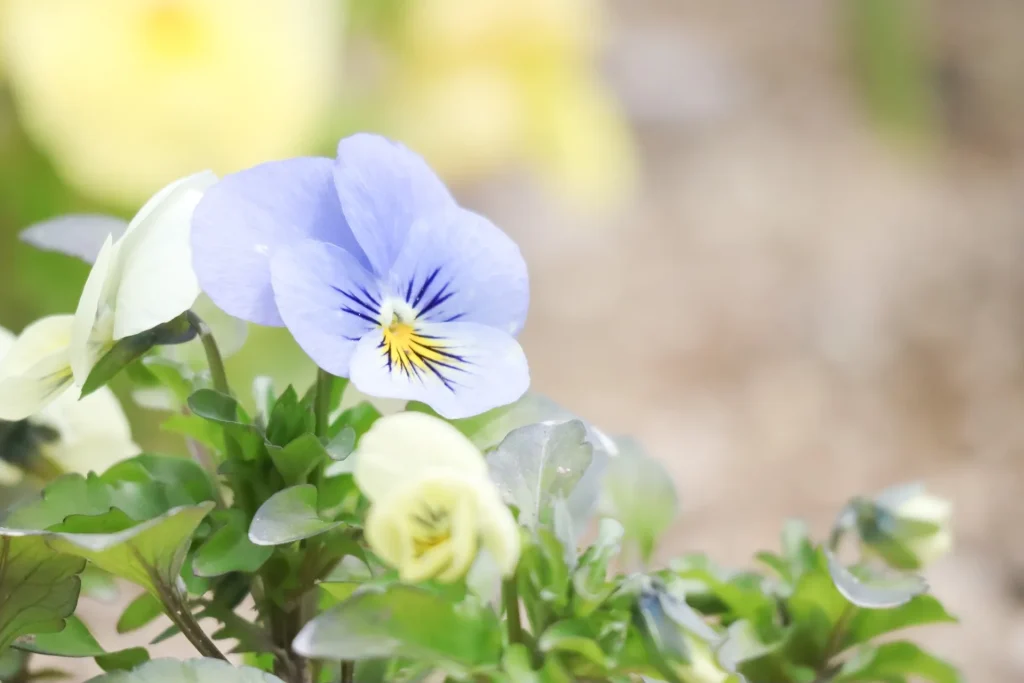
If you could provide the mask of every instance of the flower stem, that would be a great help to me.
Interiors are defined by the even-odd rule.
[[[315,435],[321,439],[326,439],[329,427],[331,393],[332,393],[335,377],[322,369],[318,369],[316,383],[316,390],[314,402],[315,426]]]
[[[192,311],[188,311],[187,315],[189,322],[200,338],[203,345],[214,388],[219,392],[227,395],[231,394],[222,357],[215,339],[208,325]]]
[[[523,631],[522,627],[518,592],[515,574],[502,582],[502,594],[506,612],[508,638],[509,644],[523,643]]]
[[[355,662],[346,660],[341,662],[341,683],[354,683]]]
[[[165,608],[165,612],[174,624],[203,657],[225,660],[227,659],[212,640],[204,632],[185,603],[178,591],[172,588],[168,590],[160,590],[161,598]]]

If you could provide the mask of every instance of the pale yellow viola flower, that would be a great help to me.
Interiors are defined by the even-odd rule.
[[[455,182],[509,168],[522,167],[535,171],[555,192],[580,205],[604,208],[626,199],[635,185],[637,162],[631,132],[613,94],[602,83],[596,67],[602,32],[601,4],[593,0],[526,0],[512,3],[499,0],[441,0],[411,4],[404,18],[386,100],[402,105],[386,109],[381,125],[424,155],[440,173]]]
[[[28,429],[13,431],[23,437],[34,439],[31,444],[4,442],[0,448],[26,449],[37,449],[35,455],[44,458],[61,471],[84,473],[91,471],[101,472],[115,463],[140,451],[133,441],[128,422],[114,394],[105,387],[80,400],[78,389],[72,388],[54,395],[35,413],[12,421],[27,419]],[[6,329],[0,328],[0,357],[4,358],[3,368],[17,368],[17,357],[24,352],[16,347],[33,342],[42,327],[64,328],[64,338],[68,339],[71,316],[53,316],[34,323],[17,338]],[[5,453],[0,452],[0,482],[11,484],[21,480],[22,470],[4,459]],[[0,400],[11,388],[10,381],[18,382],[18,376],[0,374]],[[46,334],[41,336],[42,343],[49,343],[53,336]],[[33,387],[32,382],[22,382],[22,386]],[[65,346],[63,367],[67,367]]]
[[[205,189],[217,180],[211,172],[203,172],[180,179],[161,190],[125,225],[111,218],[114,232],[107,235],[86,281],[75,315],[48,316],[27,327],[0,360],[0,419],[11,421],[24,419],[39,412],[71,386],[83,387],[93,367],[119,340],[141,333],[173,320],[191,308],[201,291],[192,268],[190,237],[191,216]],[[76,222],[94,219],[67,217],[50,222],[56,227],[73,232]]]
[[[208,167],[223,175],[264,161],[302,154],[319,140],[321,126],[328,122],[339,78],[343,2],[323,0],[1,0],[0,35],[9,82],[22,123],[34,140],[50,154],[61,175],[80,190],[107,201],[127,206],[143,200],[169,180]]]
[[[467,438],[447,422],[425,414],[406,412],[380,418],[361,439],[355,457],[355,480],[371,503],[365,531],[367,541],[384,562],[397,568],[403,581],[418,582],[430,579],[451,583],[465,576],[482,548],[486,549],[504,577],[513,574],[519,558],[520,542],[517,524],[491,480],[482,454]]]
[[[953,536],[951,527],[952,505],[949,501],[922,490],[916,494],[901,501],[890,510],[900,522],[921,522],[935,526],[936,530],[932,533],[910,536],[902,540],[903,546],[915,556],[920,566],[924,567],[934,562],[951,551],[953,546]]]

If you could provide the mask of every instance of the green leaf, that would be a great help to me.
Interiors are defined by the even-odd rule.
[[[890,577],[859,578],[842,566],[832,553],[826,552],[830,575],[838,591],[853,604],[867,609],[887,609],[899,606],[908,602],[914,597],[927,591],[927,584],[920,576],[906,574]]]
[[[214,518],[222,524],[205,542],[196,552],[192,565],[193,572],[198,576],[207,577],[219,576],[234,571],[254,573],[268,560],[273,552],[271,547],[254,544],[248,537],[248,520],[240,510],[233,509],[214,513]]]
[[[598,636],[594,631],[593,621],[578,619],[557,622],[546,629],[538,640],[538,646],[542,652],[554,652],[571,653],[579,656],[604,669],[610,669],[613,665],[612,660],[606,655],[597,641]]]
[[[27,634],[54,633],[64,628],[66,618],[74,613],[80,590],[79,575],[86,563],[78,558],[60,554],[47,545],[43,534],[0,528],[0,636],[0,651],[6,649],[17,637]]]
[[[214,505],[211,501],[200,505],[175,508],[157,518],[118,530],[113,526],[107,526],[108,520],[111,524],[123,522],[112,516],[70,518],[50,536],[49,544],[57,550],[84,558],[102,569],[139,585],[157,596],[175,586],[193,534]]]
[[[119,671],[92,678],[86,683],[283,683],[280,679],[269,673],[250,667],[236,667],[225,661],[210,659],[195,659],[184,661],[168,659],[159,659],[144,663],[131,671]]]
[[[795,680],[789,676],[792,666],[781,653],[783,641],[779,640],[766,643],[759,636],[753,624],[745,620],[739,620],[729,626],[726,638],[717,651],[718,660],[724,668],[733,673],[741,673],[752,681],[790,681]]]
[[[349,425],[345,425],[330,441],[327,445],[326,449],[331,459],[338,461],[344,461],[351,455],[355,448],[356,440],[356,431]]]
[[[196,415],[218,425],[223,429],[225,437],[234,439],[239,445],[246,459],[253,459],[259,456],[265,444],[264,436],[260,429],[249,423],[244,411],[236,399],[211,389],[200,389],[192,394],[188,400],[189,409]]]
[[[158,599],[148,592],[143,592],[127,606],[116,624],[117,633],[127,633],[143,627],[163,614],[163,605]]]
[[[195,333],[190,324],[186,315],[182,314],[176,318],[144,332],[117,341],[93,367],[82,387],[81,397],[87,396],[106,384],[123,369],[140,358],[156,345],[181,343],[194,337]]]
[[[671,479],[661,463],[647,455],[633,439],[624,439],[619,442],[620,450],[618,456],[609,459],[605,480],[605,500],[609,515],[621,522],[625,530],[626,537],[635,540],[645,561],[650,558],[658,538],[673,522],[678,511],[678,499]]]
[[[194,389],[191,377],[191,372],[182,364],[168,358],[158,355],[153,355],[142,359],[141,363],[159,383],[168,389],[179,404],[185,404]]]
[[[332,439],[340,434],[347,426],[354,431],[357,438],[366,433],[375,421],[381,417],[381,413],[370,402],[363,401],[348,409],[330,424],[329,435]]]
[[[612,560],[616,558],[620,550],[623,536],[623,527],[614,519],[603,519],[600,524],[597,541],[587,549],[579,560],[572,577],[572,581],[575,592],[573,607],[575,615],[579,617],[588,617],[608,597],[615,588],[615,584],[607,579],[609,566]]]
[[[69,474],[60,477],[47,485],[36,500],[29,501],[13,510],[4,522],[10,528],[42,530],[61,523],[70,515],[88,515],[107,513],[112,505],[111,489],[94,474],[84,477],[78,474]]]
[[[964,680],[961,674],[954,666],[923,650],[913,643],[900,641],[882,644],[876,648],[872,647],[864,653],[848,660],[833,680],[837,683],[859,681],[884,681],[912,676],[937,683],[959,683]]]
[[[292,386],[288,386],[278,398],[271,410],[266,432],[268,442],[278,446],[284,446],[304,433],[314,431],[314,417],[310,404],[300,401],[295,390]]]
[[[268,452],[276,468],[281,474],[286,484],[292,486],[305,483],[308,476],[321,462],[329,459],[328,453],[315,435],[311,433],[306,433],[296,438],[282,448],[274,445],[268,446]]]
[[[935,597],[928,595],[919,595],[902,605],[893,609],[883,610],[859,610],[850,622],[846,636],[841,643],[843,648],[865,643],[879,636],[909,627],[937,623],[956,623],[956,618],[950,615]]]
[[[789,564],[790,570],[790,579],[795,580],[807,571],[811,570],[818,565],[818,556],[814,546],[810,539],[809,531],[805,522],[795,519],[785,521],[781,538],[782,544],[783,556]]]
[[[91,657],[95,658],[100,667],[107,671],[132,668],[150,659],[148,653],[144,648],[136,647],[114,652],[107,652],[96,640],[84,623],[74,615],[67,619],[66,627],[61,632],[28,636],[24,636],[16,641],[15,648],[34,653],[53,656],[77,658]]]
[[[586,440],[586,428],[582,422],[574,420],[558,424],[537,424],[519,428],[511,432],[487,458],[490,474],[508,503],[519,508],[519,523],[532,529],[542,524],[551,526],[555,501],[559,499],[569,501],[576,486],[593,460],[593,448]]]
[[[160,485],[169,498],[167,508],[199,503],[216,499],[214,484],[206,471],[194,460],[183,457],[148,454],[142,454],[115,464],[100,476],[101,481],[115,487],[126,482],[145,484],[152,482]]]
[[[285,544],[318,535],[338,526],[340,521],[326,521],[317,514],[317,489],[314,485],[306,484],[288,488],[276,493],[262,505],[256,513],[249,529],[249,538],[254,544],[268,546]]]
[[[482,451],[486,451],[496,446],[515,429],[547,421],[563,421],[575,419],[574,415],[546,397],[535,393],[528,393],[513,404],[500,407],[470,418],[451,420],[450,422],[473,442]],[[411,401],[407,406],[407,410],[437,415],[434,411],[424,404]]]
[[[490,609],[470,610],[465,604],[458,606],[423,588],[399,584],[394,584],[382,589],[366,588],[308,623],[301,631],[293,644],[295,651],[307,657],[358,660],[391,657],[410,657],[424,663],[435,664],[453,672],[467,673],[479,667],[497,665],[501,654],[502,635],[499,623]]]

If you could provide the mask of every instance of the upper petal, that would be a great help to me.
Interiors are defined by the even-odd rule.
[[[0,361],[0,419],[14,421],[24,419],[38,412],[59,396],[71,384],[72,376],[69,359],[69,348],[73,317],[69,315],[57,315],[43,318],[29,325],[8,349],[6,354]]]
[[[96,259],[83,288],[72,324],[69,359],[77,382],[83,385],[96,361],[104,354],[113,340],[113,299],[117,247],[109,235]]]
[[[293,245],[282,247],[273,258],[271,266],[274,295],[280,315],[299,345],[321,367],[337,376],[348,377],[351,356],[359,339],[379,323],[380,307],[379,287],[370,274],[350,253],[337,246],[313,240],[304,240]]]
[[[375,272],[380,275],[387,274],[402,249],[408,232],[418,217],[435,213],[456,203],[443,183],[420,156],[402,145],[377,135],[361,133],[340,140],[334,170],[335,184],[347,222]]]
[[[518,334],[525,322],[529,301],[529,284],[526,264],[518,247],[508,236],[484,217],[455,205],[442,212],[421,218],[414,223],[407,237],[405,245],[392,268],[389,280],[391,287],[413,307],[419,319],[435,322],[470,322],[493,326],[512,336]]]
[[[496,328],[478,324],[457,322],[441,324],[418,324],[408,347],[401,349],[387,344],[379,328],[363,337],[352,356],[350,378],[360,391],[372,396],[416,400],[427,404],[439,414],[449,419],[470,417],[513,402],[523,395],[529,386],[529,371],[525,355],[514,337]]]
[[[141,333],[173,319],[191,307],[199,293],[199,286],[192,268],[190,237],[192,214],[204,192],[217,181],[217,176],[208,170],[178,180],[158,192],[139,212],[129,225],[118,251],[119,263],[114,274],[117,278],[113,334],[115,340]]]
[[[355,479],[363,493],[372,501],[379,500],[397,488],[433,472],[446,470],[458,476],[487,479],[487,468],[483,457],[473,444],[452,425],[435,417],[420,413],[405,412],[379,418],[360,440],[356,453]]]
[[[192,222],[192,254],[194,267],[200,286],[221,309],[238,318],[263,325],[283,325],[274,300],[271,282],[270,260],[279,248],[307,237],[341,246],[362,261],[363,257],[342,213],[333,179],[333,161],[325,158],[298,158],[266,163],[225,177],[208,190],[196,208]]]

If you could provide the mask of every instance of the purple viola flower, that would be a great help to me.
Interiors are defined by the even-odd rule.
[[[225,177],[207,191],[193,215],[192,244],[194,268],[203,291],[226,313],[261,325],[286,325],[300,345],[323,370],[350,379],[360,391],[373,396],[422,401],[447,418],[468,417],[517,400],[529,386],[529,371],[523,351],[515,338],[525,322],[529,299],[527,268],[517,245],[488,220],[459,206],[422,158],[401,145],[375,135],[358,134],[340,141],[337,159],[303,158],[271,162]]]

